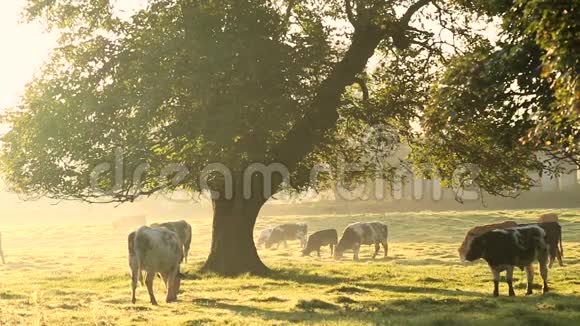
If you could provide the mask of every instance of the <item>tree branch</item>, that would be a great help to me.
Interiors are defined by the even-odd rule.
[[[418,1],[410,6],[405,13],[401,18],[398,23],[402,26],[407,27],[413,15],[419,10],[433,1],[434,3],[434,0],[418,0]]]
[[[341,61],[336,64],[330,74],[320,85],[316,91],[316,95],[302,119],[297,122],[282,141],[275,146],[272,151],[272,158],[278,163],[284,164],[289,170],[293,170],[303,158],[307,155],[319,144],[324,140],[326,132],[334,127],[338,118],[337,110],[340,104],[341,97],[346,87],[354,83],[357,75],[365,69],[368,59],[373,55],[376,48],[385,35],[377,25],[369,24],[356,29],[352,37],[352,43]],[[272,188],[277,188],[277,184]]]

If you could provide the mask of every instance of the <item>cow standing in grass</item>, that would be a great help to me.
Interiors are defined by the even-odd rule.
[[[309,255],[313,251],[317,252],[318,257],[320,257],[320,247],[328,245],[330,249],[330,254],[332,257],[334,247],[338,241],[338,237],[336,229],[327,229],[325,230],[317,231],[309,236],[307,243],[305,247],[302,251],[303,256]]]
[[[290,224],[285,224],[279,225],[273,228],[272,232],[266,241],[266,248],[270,248],[276,243],[278,249],[280,243],[284,243],[284,246],[287,247],[287,241],[292,240],[299,240],[303,249],[306,243],[307,229],[307,225],[304,223],[294,223]]]
[[[543,290],[545,294],[548,290],[548,246],[545,241],[546,234],[544,230],[537,225],[529,225],[510,228],[492,230],[474,238],[466,255],[467,261],[474,261],[481,258],[487,262],[491,269],[494,279],[494,287],[493,296],[499,296],[499,287],[500,273],[506,270],[506,280],[509,287],[509,296],[515,296],[513,285],[513,271],[515,266],[525,270],[527,277],[527,295],[532,294],[534,271],[533,263],[537,260],[540,266],[540,271],[543,281]]]
[[[458,250],[461,261],[465,261],[466,254],[469,249],[474,238],[487,232],[493,230],[510,228],[518,226],[537,225],[541,227],[545,231],[546,235],[545,240],[549,248],[549,267],[551,268],[555,260],[557,259],[560,266],[563,266],[562,256],[563,258],[562,233],[561,227],[557,221],[557,215],[553,214],[544,214],[539,219],[539,221],[550,221],[548,222],[529,224],[518,224],[515,222],[511,221],[474,227],[468,231],[463,242]]]
[[[142,278],[142,272],[146,272],[145,281],[150,298],[151,304],[157,305],[153,289],[153,282],[156,274],[160,274],[166,286],[167,290],[166,302],[172,302],[177,300],[177,296],[180,286],[180,264],[183,254],[181,244],[176,234],[172,231],[166,228],[154,228],[143,226],[136,231],[129,234],[128,241],[129,261],[132,277],[132,303],[136,303],[136,298],[135,294],[138,280]]]
[[[375,245],[375,251],[372,257],[373,260],[377,255],[380,249],[381,243],[384,249],[384,256],[387,257],[388,251],[388,226],[379,222],[359,222],[348,225],[345,229],[342,236],[335,249],[334,255],[335,259],[341,258],[345,250],[353,249],[353,259],[358,261],[360,248],[361,245]]]
[[[182,246],[183,256],[186,263],[187,261],[189,252],[192,238],[192,229],[190,225],[186,221],[182,220],[180,221],[159,223],[155,223],[150,226],[155,227],[164,227],[174,232],[177,236]]]

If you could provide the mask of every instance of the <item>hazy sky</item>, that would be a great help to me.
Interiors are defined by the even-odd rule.
[[[56,44],[56,38],[54,34],[43,33],[44,28],[40,23],[24,24],[21,14],[25,1],[23,0],[5,0],[0,2],[0,44],[2,44],[2,51],[0,51],[0,110],[17,103],[18,98],[21,94],[26,83],[30,81],[33,75],[41,66],[44,61],[48,58],[50,51]]]
[[[22,17],[22,10],[26,4],[26,0],[1,0],[0,5],[0,44],[2,44],[2,51],[0,51],[0,110],[18,103],[18,97],[22,94],[25,84],[31,80],[34,74],[48,58],[52,49],[56,46],[56,33],[46,33],[43,25],[38,22],[27,24]],[[143,0],[118,0],[113,2],[120,15],[128,15],[136,8],[142,7],[147,1]]]

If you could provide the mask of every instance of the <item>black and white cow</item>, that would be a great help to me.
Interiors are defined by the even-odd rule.
[[[304,223],[292,223],[290,224],[284,224],[274,227],[272,231],[265,244],[266,248],[271,248],[275,243],[278,249],[280,243],[284,243],[285,247],[287,247],[287,241],[292,240],[299,240],[303,249],[306,243],[307,229],[307,225]]]
[[[352,249],[354,254],[353,259],[358,261],[360,248],[361,245],[375,245],[375,251],[372,257],[374,259],[377,255],[380,249],[380,245],[382,244],[384,249],[384,256],[387,257],[388,251],[388,226],[379,222],[358,222],[348,225],[345,229],[342,236],[337,245],[334,254],[335,259],[341,258],[344,252],[344,251]]]
[[[338,237],[336,229],[327,229],[325,230],[317,231],[309,236],[307,243],[305,247],[302,251],[303,256],[310,255],[312,251],[316,251],[319,258],[320,256],[320,247],[328,245],[330,248],[330,253],[332,257],[334,247],[338,241]]]
[[[494,277],[494,296],[499,296],[499,281],[501,272],[506,270],[506,280],[509,285],[509,296],[515,296],[513,285],[513,272],[515,266],[525,270],[527,275],[527,295],[532,294],[532,289],[534,273],[533,263],[537,260],[540,266],[540,271],[543,281],[543,291],[545,294],[548,290],[548,260],[549,256],[548,247],[545,240],[546,234],[544,230],[538,225],[529,225],[503,229],[498,229],[484,233],[473,240],[465,259],[469,261],[474,261],[480,258],[484,259],[490,267]]]

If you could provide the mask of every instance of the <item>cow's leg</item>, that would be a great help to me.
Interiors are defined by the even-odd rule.
[[[138,281],[141,275],[141,273],[138,269],[136,270],[132,270],[132,287],[131,285],[132,291],[132,303],[134,304],[136,301],[136,289]]]
[[[540,266],[540,273],[543,280],[543,292],[544,294],[548,292],[549,291],[548,282],[548,259],[549,254],[547,250],[544,250],[539,253],[538,257],[538,261]]]
[[[379,243],[375,243],[375,249],[374,253],[372,257],[372,259],[376,259],[375,258],[378,254],[378,253],[380,250],[380,245]]]
[[[178,272],[174,270],[169,273],[168,272],[167,279],[167,291],[166,302],[168,303],[173,302],[177,300],[177,293],[178,289],[177,288],[178,277]]]
[[[543,280],[543,292],[544,294],[548,292],[549,291],[548,282],[548,270],[547,265],[544,261],[544,263],[540,262],[540,273]]]
[[[562,254],[560,250],[558,249],[556,250],[557,256],[556,255],[558,262],[561,267],[563,267]]]
[[[384,257],[386,258],[388,254],[388,244],[386,241],[382,243],[384,250]]]
[[[150,298],[151,304],[156,305],[157,305],[157,302],[154,295],[153,286],[153,282],[155,277],[155,273],[153,273],[147,272],[146,275],[145,281]]]
[[[557,255],[557,247],[549,246],[549,268],[552,268]]]
[[[509,291],[509,296],[515,296],[515,293],[513,287],[513,274],[514,266],[508,266],[506,272],[506,281],[508,285]]]
[[[288,248],[288,245],[286,240],[284,240],[283,243],[285,248]]]
[[[527,280],[527,290],[526,295],[531,295],[533,292],[533,287],[534,271],[534,267],[533,263],[525,267],[525,269]]]
[[[145,285],[142,271],[139,271],[139,280],[142,286],[144,286]]]
[[[168,273],[160,273],[160,274],[165,285],[167,291],[169,285],[168,282],[169,277]]]
[[[329,245],[330,249],[330,255],[332,258],[334,251],[334,245],[332,244]]]
[[[497,270],[493,268],[492,267],[492,271],[494,280],[494,289],[493,294],[495,297],[499,296],[499,288],[500,272]]]
[[[359,260],[359,254],[360,248],[360,244],[355,244],[353,247],[353,260]]]
[[[188,244],[187,243],[184,247],[184,257],[186,264],[188,261],[188,256],[190,248],[190,245]]]
[[[320,259],[321,256],[320,253],[320,246],[317,250],[317,255]]]

